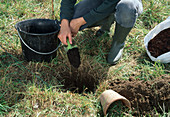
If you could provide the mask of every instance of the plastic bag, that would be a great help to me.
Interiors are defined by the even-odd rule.
[[[170,28],[170,15],[166,20],[162,22],[155,27],[146,35],[144,39],[144,43],[146,50],[146,51],[148,55],[152,61],[155,61],[163,63],[170,63],[170,52],[165,53],[161,55],[156,58],[153,56],[151,54],[148,49],[148,42],[152,39],[160,32],[163,30],[168,29],[166,28]]]

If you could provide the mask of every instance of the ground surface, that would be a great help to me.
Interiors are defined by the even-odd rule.
[[[112,25],[109,36],[104,34],[102,37],[96,37],[95,34],[100,27],[96,27],[91,29],[87,29],[79,32],[77,36],[73,40],[79,49],[81,60],[80,68],[76,69],[71,66],[64,45],[61,45],[56,52],[57,56],[49,63],[45,62],[29,62],[24,59],[19,36],[15,27],[17,22],[35,18],[40,18],[53,19],[51,12],[51,0],[1,0],[0,3],[0,81],[0,116],[5,117],[38,117],[90,117],[103,117],[103,112],[99,98],[101,93],[108,89],[113,89],[130,100],[133,111],[128,113],[128,115],[141,116],[147,115],[146,116],[158,114],[159,117],[163,116],[166,117],[170,113],[169,104],[169,93],[170,64],[165,64],[151,61],[146,52],[144,44],[144,37],[157,25],[163,21],[166,20],[169,15],[169,1],[165,0],[152,0],[148,1],[142,0],[144,8],[142,13],[136,21],[135,25],[129,34],[126,40],[123,55],[120,61],[116,65],[112,66],[106,62],[106,58],[111,46],[112,40],[111,36],[113,36],[114,32],[115,24]],[[61,0],[54,0],[55,19],[60,19],[60,6]],[[121,117],[123,113],[121,113],[115,117]]]

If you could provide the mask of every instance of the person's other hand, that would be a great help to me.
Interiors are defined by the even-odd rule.
[[[69,40],[70,44],[72,44],[72,35],[71,30],[69,25],[69,21],[67,19],[63,19],[61,22],[61,23],[60,27],[61,25],[60,31],[58,35],[58,37],[63,44],[68,45],[67,42],[67,37]]]
[[[86,22],[83,17],[79,17],[81,18],[73,19],[71,20],[70,25],[71,32],[73,37],[75,37],[77,34],[79,30],[82,25],[86,24]]]

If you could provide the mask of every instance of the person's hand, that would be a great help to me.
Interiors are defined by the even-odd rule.
[[[58,37],[63,44],[68,45],[67,42],[67,37],[69,40],[70,44],[72,44],[72,37],[71,30],[69,25],[69,21],[65,19],[64,18],[61,22],[61,23],[60,27],[61,25],[60,31],[58,35]]]
[[[78,32],[80,27],[85,24],[86,24],[86,22],[83,17],[79,17],[81,18],[73,19],[71,20],[70,25],[71,32],[73,37],[75,37],[76,36]]]

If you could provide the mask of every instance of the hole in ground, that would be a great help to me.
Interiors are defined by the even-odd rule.
[[[60,76],[64,81],[63,86],[64,84],[64,89],[70,90],[75,92],[77,93],[88,92],[92,92],[94,93],[96,89],[96,87],[99,83],[97,79],[94,74],[90,74],[89,71],[84,70],[80,69],[76,69],[72,68],[74,69],[70,71],[65,71],[61,73],[60,72]]]

